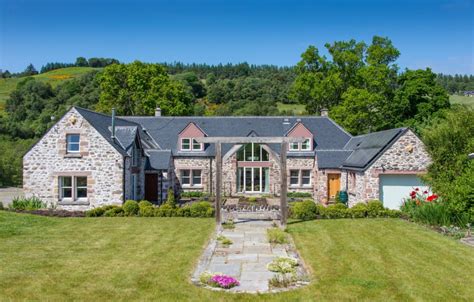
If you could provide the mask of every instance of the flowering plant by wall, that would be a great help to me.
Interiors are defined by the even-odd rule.
[[[438,200],[439,196],[435,194],[428,191],[423,191],[419,188],[415,188],[409,193],[409,198],[405,199],[404,203],[415,202],[416,205],[420,205],[426,202],[432,202]]]

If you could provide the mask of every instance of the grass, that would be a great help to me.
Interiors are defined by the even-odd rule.
[[[85,67],[69,67],[55,70],[33,76],[37,80],[50,83],[54,87],[65,80],[73,78],[78,77],[90,71],[98,69],[97,68]],[[17,84],[26,77],[22,77],[20,78],[16,78],[0,79],[0,111],[4,109],[5,103],[11,93],[16,87]]]
[[[302,115],[306,114],[306,112],[305,105],[299,104],[286,104],[279,102],[277,102],[277,107],[279,111],[286,111],[291,110],[296,115]]]
[[[450,95],[450,102],[453,104],[461,104],[469,106],[474,108],[474,97],[470,97],[457,95]]]
[[[293,236],[299,251],[312,272],[312,281],[309,286],[285,293],[260,295],[230,294],[212,291],[192,285],[189,280],[193,267],[214,229],[213,219],[168,218],[55,218],[0,212],[0,300],[82,300],[243,301],[385,300],[471,300],[474,296],[472,268],[474,264],[474,250],[451,239],[412,223],[395,219],[325,220],[289,224],[288,230]]]

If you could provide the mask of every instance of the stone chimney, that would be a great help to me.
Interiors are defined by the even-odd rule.
[[[161,116],[161,108],[160,107],[156,107],[155,112],[155,116]]]
[[[320,114],[322,117],[327,117],[329,112],[330,111],[326,108],[322,108]]]

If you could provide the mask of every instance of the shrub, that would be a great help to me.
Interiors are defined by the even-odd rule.
[[[320,208],[321,212],[321,216],[325,218],[332,219],[343,218],[350,217],[349,211],[345,205],[340,203],[336,204],[327,206],[329,207],[324,208],[324,207]]]
[[[177,216],[182,217],[191,217],[191,207],[190,205],[186,205],[177,209]]]
[[[138,203],[136,201],[132,200],[127,200],[123,205],[123,209],[125,217],[126,216],[134,216],[138,215],[139,209]]]
[[[113,207],[109,209],[104,212],[103,216],[108,217],[120,217],[124,216],[124,209],[121,207],[117,206],[113,206]]]
[[[370,217],[374,218],[375,217],[381,217],[379,216],[383,213],[384,209],[382,202],[378,200],[372,200],[367,202],[367,216]]]
[[[139,216],[144,217],[153,217],[155,212],[154,211],[154,207],[152,206],[141,206],[143,207],[139,207]]]
[[[269,287],[278,288],[286,288],[292,285],[297,282],[297,278],[296,278],[295,274],[275,274],[269,281]]]
[[[290,217],[292,218],[304,220],[308,220],[315,219],[318,213],[318,208],[317,208],[315,203],[311,200],[304,200],[306,201],[299,202],[295,202],[291,208],[291,212]]]
[[[2,202],[0,202],[0,210],[4,210],[4,206]]]
[[[364,203],[358,203],[349,209],[350,216],[353,218],[363,218],[367,216],[367,205]]]
[[[268,229],[267,230],[267,237],[269,242],[275,244],[284,244],[288,243],[288,238],[286,233],[280,229],[278,228],[270,228]]]
[[[224,229],[233,229],[235,228],[235,224],[234,224],[233,220],[229,220],[222,223],[223,230]]]
[[[155,216],[160,217],[172,217],[177,216],[177,209],[171,206],[167,203],[164,204],[160,206],[161,207],[156,208],[154,212]]]
[[[16,210],[27,210],[29,211],[44,208],[46,208],[46,204],[42,200],[35,196],[28,198],[19,197],[15,197],[10,205],[10,208]]]
[[[143,207],[152,206],[154,205],[150,202],[146,200],[143,200],[139,202],[138,205],[139,207]]]
[[[172,208],[176,208],[176,203],[174,191],[172,187],[170,187],[169,189],[168,187],[167,198],[166,204],[170,206]]]
[[[298,266],[298,260],[294,258],[290,257],[278,257],[268,264],[267,267],[268,270],[274,272],[286,274],[284,273],[295,273],[296,271],[296,266]]]
[[[287,197],[292,198],[311,198],[312,196],[312,194],[307,192],[288,192],[287,195]]]
[[[207,197],[207,194],[201,191],[185,191],[187,192],[182,192],[180,195],[181,198],[200,198]]]
[[[212,217],[214,214],[214,209],[209,202],[203,201],[199,202],[196,202],[190,205],[190,211],[191,217]]]
[[[382,212],[382,216],[384,217],[391,218],[400,218],[402,216],[402,212],[398,210],[390,209],[386,209]]]

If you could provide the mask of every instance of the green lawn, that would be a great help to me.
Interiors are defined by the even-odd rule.
[[[457,95],[450,95],[450,102],[453,104],[461,104],[466,105],[472,107],[474,107],[474,97],[470,97]]]
[[[55,70],[33,76],[36,79],[41,81],[48,82],[54,87],[63,81],[69,79],[77,77],[97,68],[85,67],[69,67]],[[16,87],[19,82],[26,78],[22,77],[20,78],[16,78],[0,79],[0,111],[3,110],[3,107],[10,94]]]
[[[247,301],[376,300],[474,300],[473,282],[474,250],[448,238],[414,224],[394,219],[328,220],[289,224],[289,229],[301,254],[312,271],[312,283],[307,287],[287,293],[259,295],[237,295],[211,291],[192,285],[189,280],[194,265],[214,228],[213,219],[166,218],[51,218],[0,212],[0,300],[142,300]]]

